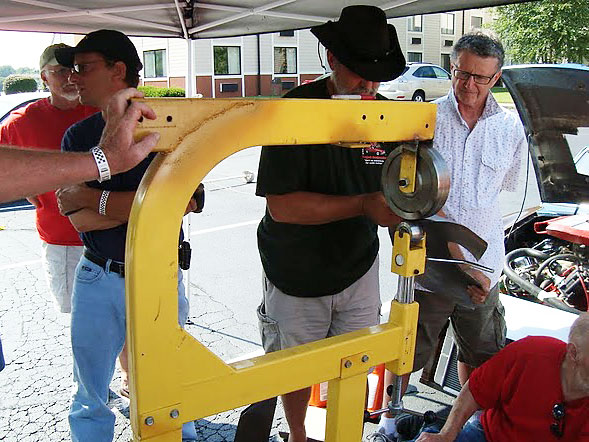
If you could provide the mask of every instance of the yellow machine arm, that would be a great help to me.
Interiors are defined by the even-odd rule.
[[[284,145],[429,140],[433,137],[436,107],[432,104],[378,101],[294,100],[155,99],[146,101],[157,112],[158,120],[142,122],[138,135],[156,130],[163,134],[157,150],[166,151],[152,162],[137,192],[129,220],[126,251],[127,336],[130,354],[131,421],[136,441],[181,441],[181,423],[200,418],[329,380],[329,400],[326,440],[330,442],[358,442],[361,438],[366,376],[369,367],[385,362],[399,374],[411,372],[418,312],[416,304],[395,305],[389,323],[232,364],[225,363],[181,328],[177,322],[178,234],[186,204],[195,188],[215,165],[235,152],[255,145]]]

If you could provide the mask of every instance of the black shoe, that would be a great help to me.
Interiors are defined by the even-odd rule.
[[[396,430],[400,437],[398,438],[401,440],[411,440],[415,438],[419,433],[423,425],[424,421],[424,417],[408,414],[401,414],[396,420]]]

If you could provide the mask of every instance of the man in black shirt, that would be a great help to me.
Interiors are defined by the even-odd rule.
[[[72,300],[72,320],[71,327],[75,390],[69,416],[71,435],[73,442],[111,441],[113,437],[115,416],[107,405],[110,384],[114,371],[116,358],[124,347],[126,329],[124,264],[127,223],[135,193],[144,174],[155,154],[151,155],[129,171],[112,176],[110,180],[88,181],[85,186],[76,186],[58,191],[60,210],[69,216],[71,222],[81,234],[84,245],[83,256],[77,268]],[[132,43],[123,33],[111,30],[99,30],[86,35],[76,47],[57,50],[56,57],[61,65],[73,68],[70,81],[76,85],[82,103],[104,110],[111,96],[121,89],[137,85],[142,64]],[[98,143],[105,125],[101,111],[69,128],[62,141],[62,150],[80,152],[91,151]],[[188,304],[179,270],[178,275],[178,321],[182,326],[188,317]],[[183,440],[193,440],[197,437],[193,423],[183,425]]]
[[[368,148],[353,149],[332,145],[321,145],[290,147],[263,147],[260,161],[256,195],[266,197],[267,211],[258,228],[258,245],[264,272],[264,299],[258,310],[265,350],[271,352],[378,324],[380,303],[377,256],[379,247],[376,225],[393,226],[399,221],[386,204],[380,187],[381,167],[388,153],[388,147],[375,143]],[[392,80],[401,74],[405,65],[394,27],[388,24],[383,10],[370,6],[350,6],[343,9],[339,20],[314,27],[311,31],[327,49],[328,61],[333,71],[330,77],[298,87],[285,95],[286,98],[329,98],[333,95],[368,95],[382,99],[377,93],[379,82]],[[283,403],[290,430],[289,441],[294,442],[306,441],[304,422],[310,387],[283,396]]]

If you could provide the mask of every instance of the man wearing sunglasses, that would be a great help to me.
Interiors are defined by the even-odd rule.
[[[51,95],[14,111],[0,127],[0,144],[7,145],[43,149],[60,150],[62,137],[67,129],[75,123],[97,112],[96,108],[80,104],[78,93],[74,85],[69,82],[70,68],[60,65],[55,58],[55,51],[60,48],[69,48],[64,43],[49,45],[43,52],[40,58],[40,71],[41,79]],[[54,190],[40,195],[32,195],[27,198],[36,208],[36,222],[37,230],[42,241],[42,259],[49,288],[53,296],[57,310],[63,313],[71,313],[71,296],[75,269],[82,253],[82,242],[67,217],[62,216],[59,211]]]
[[[458,372],[460,381],[463,386],[473,369],[479,366],[499,351],[504,345],[506,331],[503,308],[498,297],[498,281],[503,267],[504,255],[503,229],[498,197],[502,190],[515,191],[526,145],[523,127],[516,113],[502,109],[490,93],[491,89],[500,78],[504,57],[503,47],[496,38],[480,31],[462,36],[454,46],[451,56],[452,86],[448,94],[437,101],[437,114],[434,147],[443,157],[450,171],[451,185],[448,197],[441,214],[453,222],[466,226],[487,242],[488,246],[479,263],[494,270],[490,275],[473,269],[465,269],[479,284],[467,288],[475,309],[458,304],[445,290],[444,281],[439,281],[439,287],[433,294],[420,286],[418,276],[415,297],[420,307],[414,364],[413,368],[416,372],[424,367],[436,347],[439,334],[450,318],[458,347]],[[391,415],[382,416],[380,430],[391,441],[395,436],[395,423]],[[467,251],[454,244],[450,244],[450,250],[455,258],[477,261]]]
[[[151,154],[131,170],[106,179],[102,176],[96,181],[59,190],[57,194],[61,212],[69,216],[72,223],[81,234],[85,249],[76,273],[72,301],[72,322],[71,331],[75,388],[69,418],[72,441],[77,442],[109,441],[113,439],[115,416],[108,406],[109,385],[113,376],[117,355],[125,356],[124,346],[126,326],[125,317],[125,246],[128,218],[135,193],[144,174],[155,154]],[[76,87],[82,103],[95,106],[105,111],[112,96],[122,89],[137,86],[142,65],[133,43],[122,33],[112,30],[99,30],[86,35],[75,48],[64,48],[56,51],[56,58],[61,64],[73,68],[69,79]],[[62,140],[62,150],[69,152],[92,152],[98,144],[105,125],[104,114],[100,112],[70,128]],[[182,272],[178,271],[178,321],[182,326],[188,317],[188,301],[184,295]],[[194,425],[191,421],[183,426],[183,440],[191,441],[197,438]]]
[[[589,313],[582,313],[570,328],[568,344],[554,338],[541,336],[530,336],[510,344],[495,356],[474,371],[457,398],[446,423],[439,434],[423,433],[417,440],[421,442],[443,442],[456,440],[460,442],[499,441],[525,442],[530,441],[589,441],[589,435]],[[475,411],[483,409],[479,419],[470,419],[463,429],[464,424]]]

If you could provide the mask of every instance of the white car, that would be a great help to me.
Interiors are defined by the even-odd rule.
[[[7,118],[10,113],[11,112],[30,103],[49,96],[49,92],[27,92],[23,93],[18,93],[0,96],[0,123]]]
[[[387,98],[393,100],[409,100],[422,102],[437,99],[447,94],[451,86],[451,77],[449,73],[441,67],[430,63],[408,63],[403,73],[397,78],[391,81],[381,83],[378,92]]]

